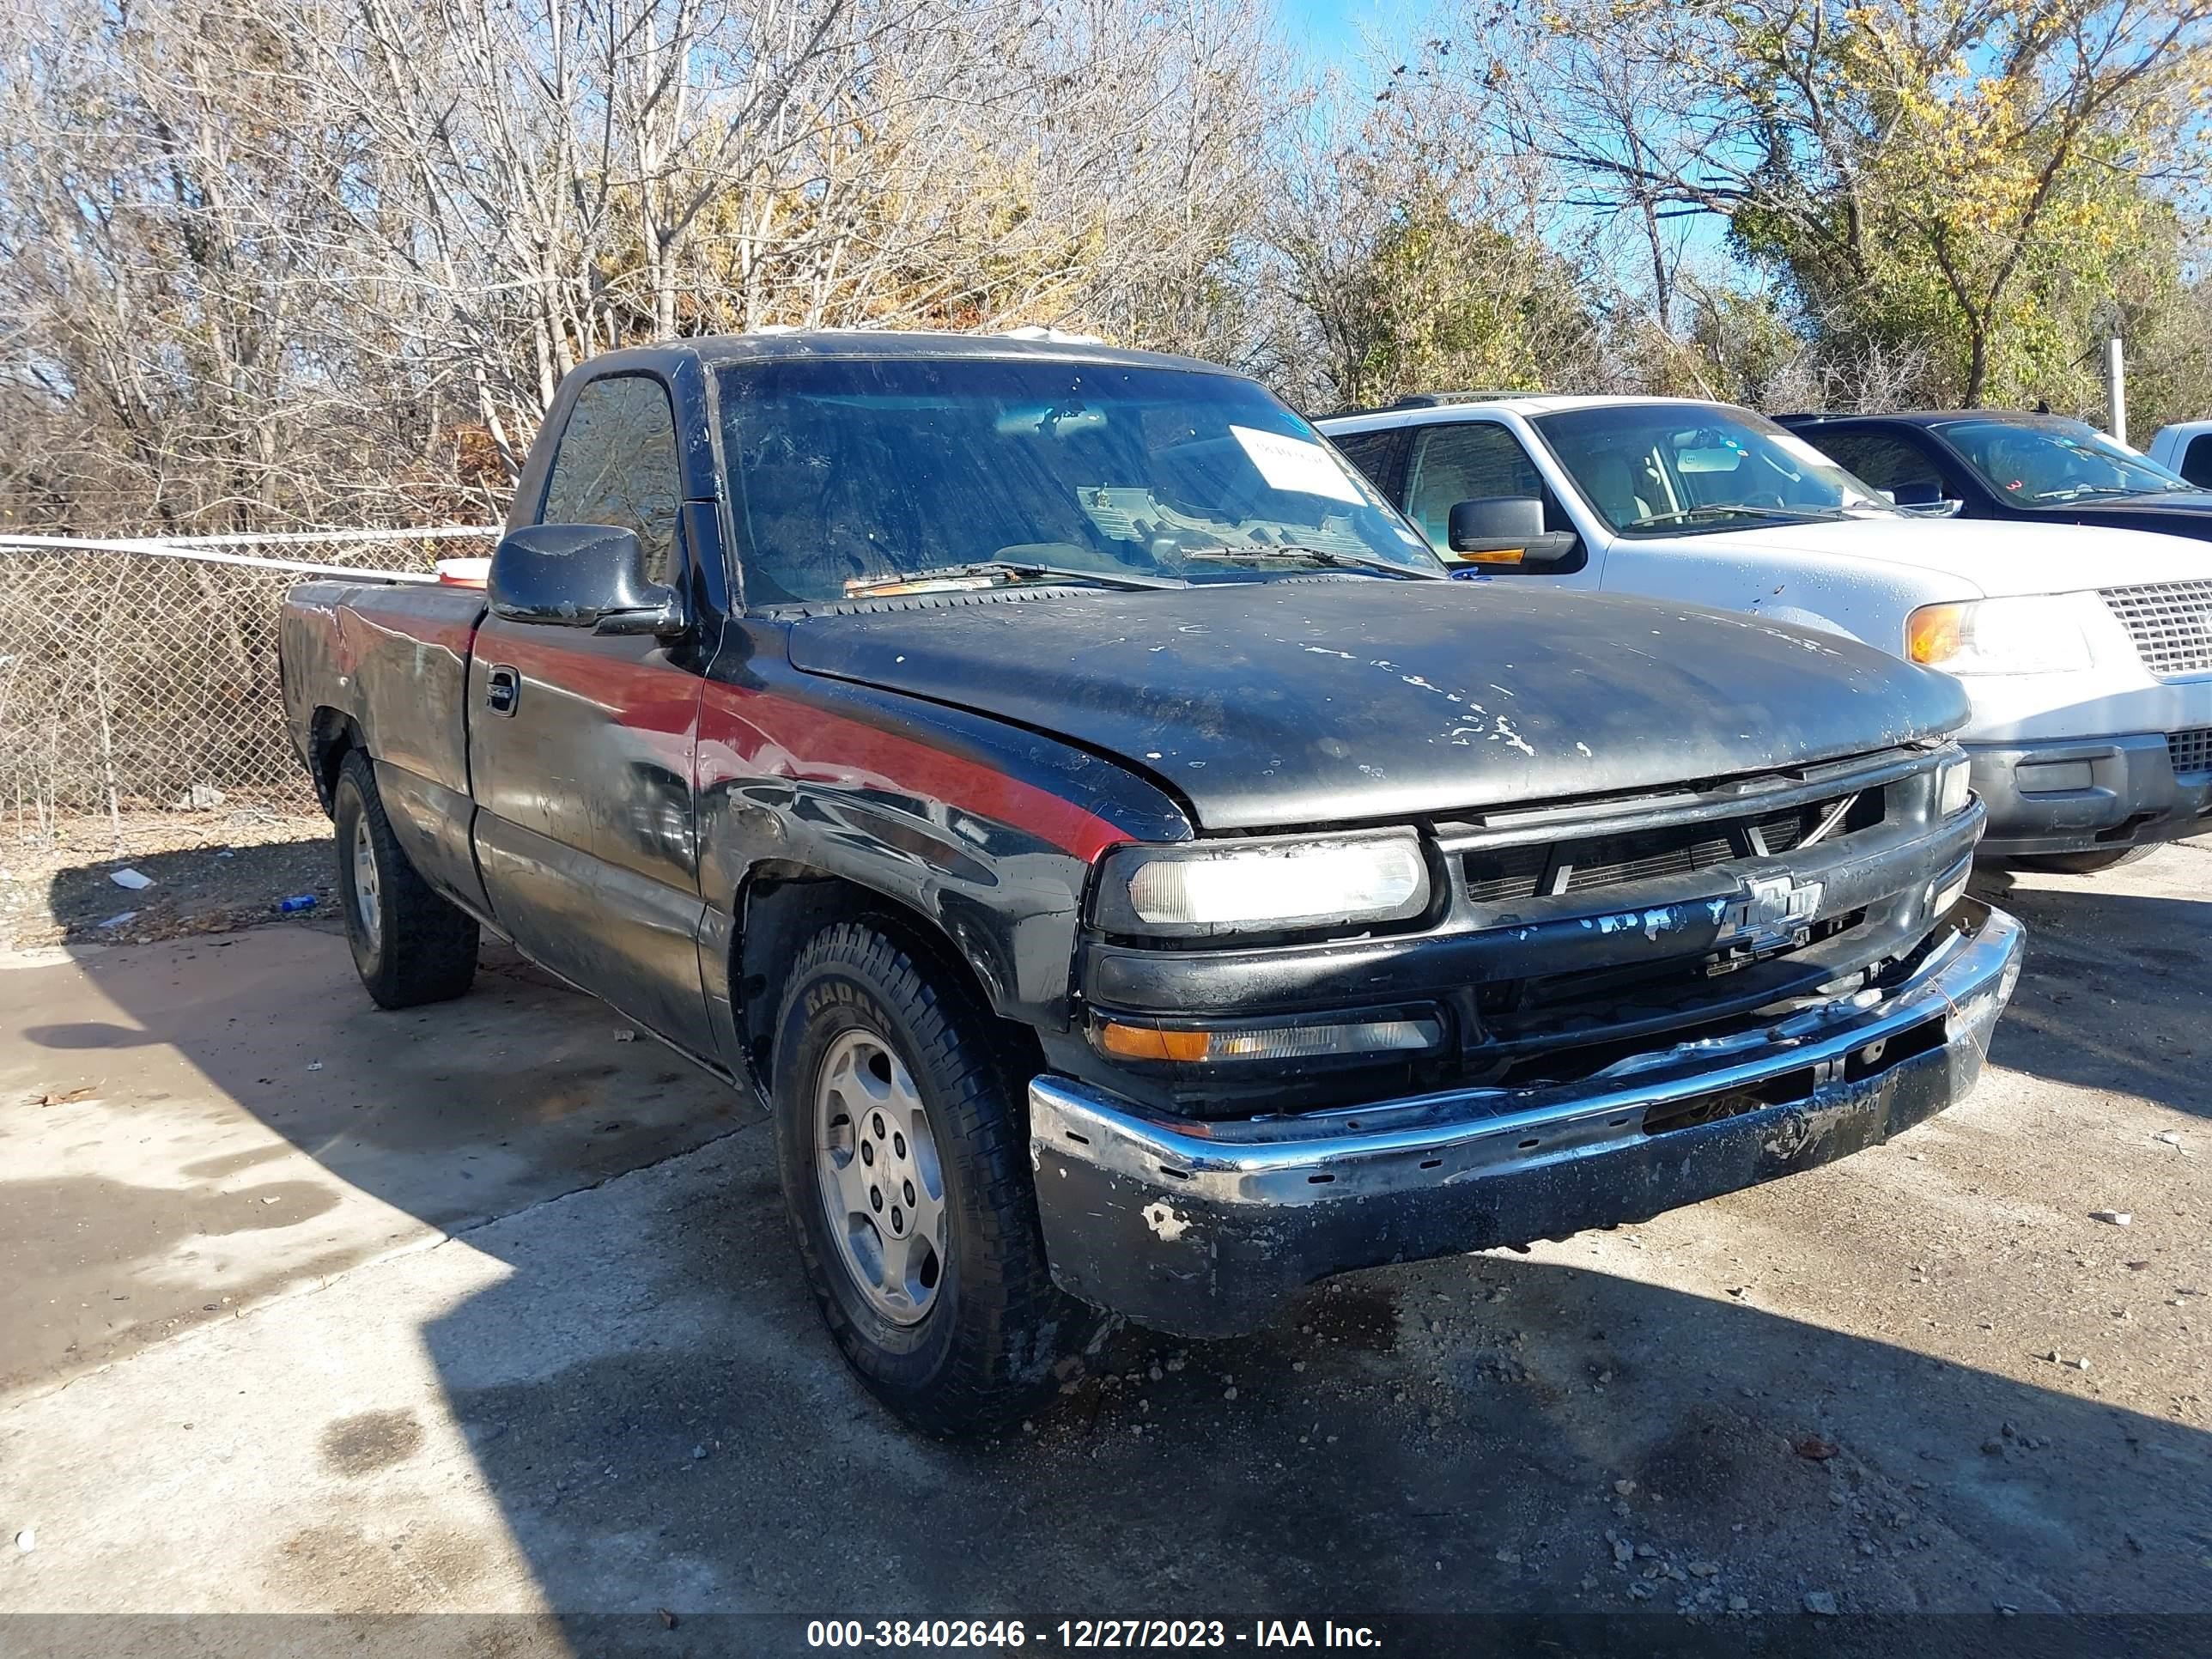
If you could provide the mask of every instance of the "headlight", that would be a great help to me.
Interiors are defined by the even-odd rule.
[[[1410,919],[1426,908],[1430,890],[1426,866],[1416,833],[1406,829],[1342,836],[1197,843],[1172,848],[1125,848],[1110,855],[1102,873],[1094,919],[1108,933],[1195,937],[1225,932],[1279,932]]]
[[[2050,595],[2009,598],[1922,606],[1907,619],[1906,654],[1911,661],[1957,675],[2021,675],[2087,669],[2092,662],[2075,596]]]
[[[1963,755],[1943,760],[1937,771],[1937,817],[1946,817],[1964,810],[1971,798],[1971,761]]]

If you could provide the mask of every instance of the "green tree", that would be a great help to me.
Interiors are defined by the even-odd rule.
[[[1803,332],[1833,360],[1853,353],[1917,354],[1928,377],[1918,395],[1972,404],[2069,384],[2102,325],[2172,300],[2185,203],[2205,177],[2202,113],[2212,83],[2212,0],[1533,0],[1504,24],[1469,17],[1496,50],[1502,32],[1532,69],[1500,89],[1501,120],[1534,152],[1563,167],[1596,210],[1629,219],[1697,211],[1725,218],[1736,249],[1795,300]],[[1587,65],[1618,59],[1628,67],[1600,76]]]

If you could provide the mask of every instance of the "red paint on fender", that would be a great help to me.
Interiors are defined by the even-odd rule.
[[[781,696],[720,684],[708,684],[702,704],[696,785],[702,793],[720,783],[764,776],[865,786],[944,801],[984,818],[1018,827],[1088,862],[1132,837],[1109,822],[1049,791],[1024,782],[977,763]]]

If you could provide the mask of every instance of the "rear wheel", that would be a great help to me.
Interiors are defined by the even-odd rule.
[[[981,1005],[954,976],[875,926],[845,921],[816,934],[796,961],[779,1019],[774,1087],[783,1189],[806,1274],[838,1347],[872,1391],[909,1425],[941,1436],[974,1433],[1005,1423],[1058,1384],[1061,1365],[1097,1328],[1100,1316],[1052,1285],[1038,1223],[1018,1092],[1025,1081]]]
[[[2021,868],[2075,874],[2092,874],[2131,864],[2148,857],[2156,848],[2154,845],[2063,854],[2021,856],[2012,861]]]
[[[459,996],[469,989],[476,969],[481,933],[475,920],[428,887],[398,843],[378,793],[372,763],[356,749],[345,756],[332,798],[338,858],[337,886],[349,945],[361,981],[378,1005],[393,1010]]]

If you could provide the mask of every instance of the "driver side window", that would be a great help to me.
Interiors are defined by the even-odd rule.
[[[562,432],[544,494],[538,522],[548,524],[597,524],[630,529],[638,533],[650,580],[665,586],[673,580],[673,550],[683,494],[673,416],[668,396],[658,381],[640,374],[624,374],[593,380],[580,392]]]
[[[1945,465],[1919,441],[1900,434],[1862,430],[1831,433],[1819,430],[1808,434],[1808,440],[1858,478],[1879,490],[1893,493],[1901,486],[1934,481],[1947,498],[1962,499],[1955,468]]]
[[[1547,530],[1571,530],[1518,439],[1504,427],[1488,421],[1419,427],[1408,466],[1405,511],[1437,550],[1449,556],[1449,522],[1451,507],[1461,501],[1498,496],[1534,496],[1544,501]]]
[[[1901,484],[1933,475],[1933,468],[1909,443],[1881,433],[1815,431],[1808,440],[1862,481],[1881,491],[1893,490]]]

